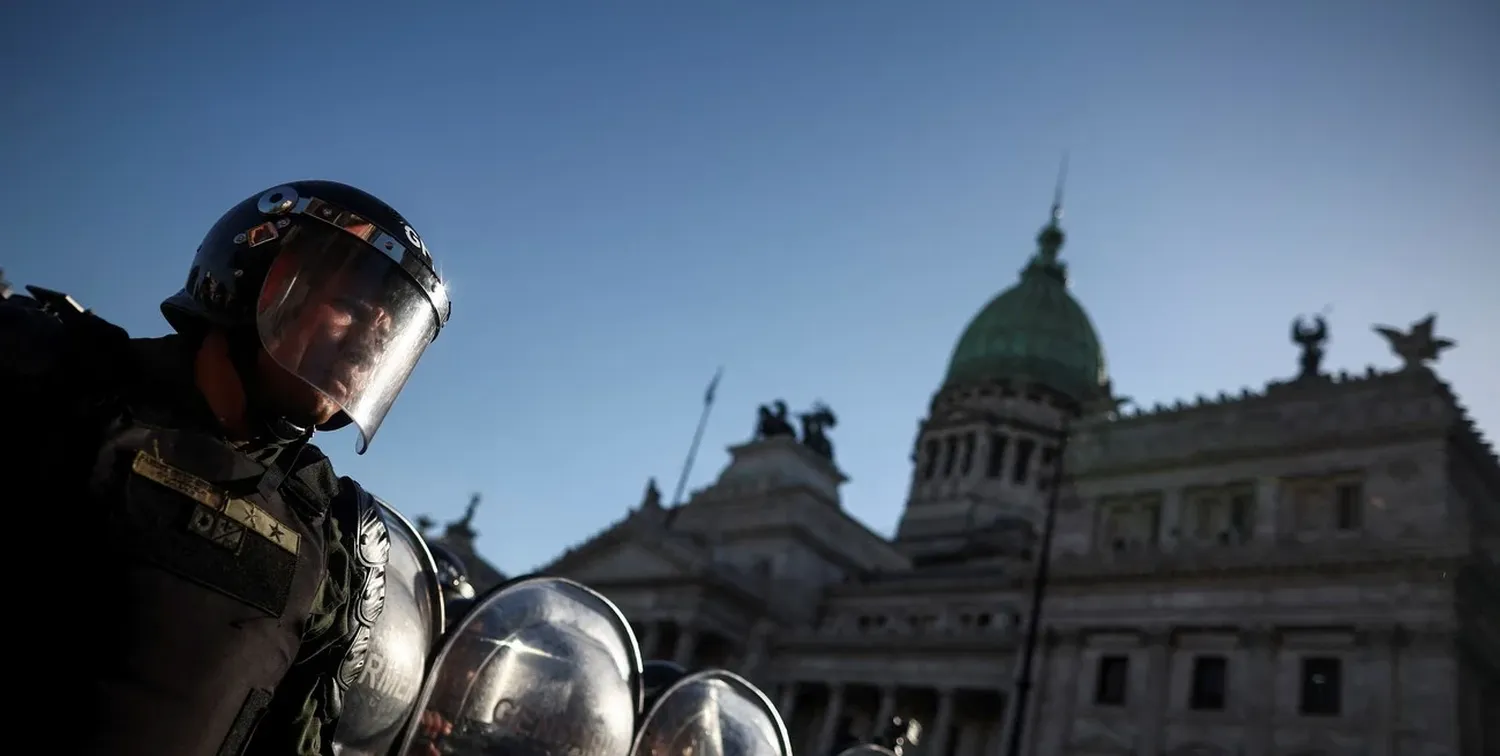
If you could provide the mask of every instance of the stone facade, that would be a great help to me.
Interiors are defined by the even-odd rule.
[[[1218,754],[1225,756],[1496,756],[1500,751],[1500,467],[1445,384],[1427,367],[1353,375],[1312,375],[1249,392],[1144,412],[1072,418],[1042,394],[1006,388],[941,390],[918,434],[908,505],[894,540],[880,537],[847,515],[839,500],[840,471],[791,437],[769,438],[738,446],[718,480],[678,508],[664,509],[655,495],[542,570],[596,586],[618,603],[635,627],[646,657],[740,670],[777,700],[798,751],[823,756],[893,714],[914,716],[928,727],[920,750],[933,756],[1003,756],[1009,698],[1025,633],[1040,516],[1055,501],[1056,524],[1021,750],[1037,755]]]

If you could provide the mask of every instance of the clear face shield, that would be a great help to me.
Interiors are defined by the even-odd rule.
[[[331,400],[360,431],[356,451],[363,454],[417,363],[447,318],[448,302],[444,286],[408,246],[359,217],[312,198],[302,199],[291,212],[309,215],[322,223],[301,223],[281,233],[270,222],[248,232],[253,246],[258,231],[281,243],[257,302],[256,325],[263,347],[280,366]]]

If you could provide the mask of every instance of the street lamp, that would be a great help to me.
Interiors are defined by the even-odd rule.
[[[1009,756],[1020,756],[1027,705],[1031,688],[1036,651],[1040,632],[1040,618],[1050,571],[1050,557],[1057,512],[1064,472],[1064,464],[1070,431],[1066,416],[1062,427],[1043,524],[1030,593],[1030,605],[1018,669],[1008,712],[1007,735],[1005,753]]]

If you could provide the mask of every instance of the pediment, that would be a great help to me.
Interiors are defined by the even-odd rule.
[[[689,572],[679,561],[663,553],[661,549],[633,540],[624,540],[609,545],[568,564],[559,564],[550,574],[569,578],[590,585],[685,577]]]

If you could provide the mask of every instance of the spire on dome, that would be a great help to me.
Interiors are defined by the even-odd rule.
[[[1060,226],[1060,222],[1063,216],[1063,199],[1068,167],[1068,154],[1064,152],[1060,164],[1049,221],[1043,228],[1037,237],[1038,245],[1038,261],[1045,264],[1054,264],[1065,241],[1065,235]]]

